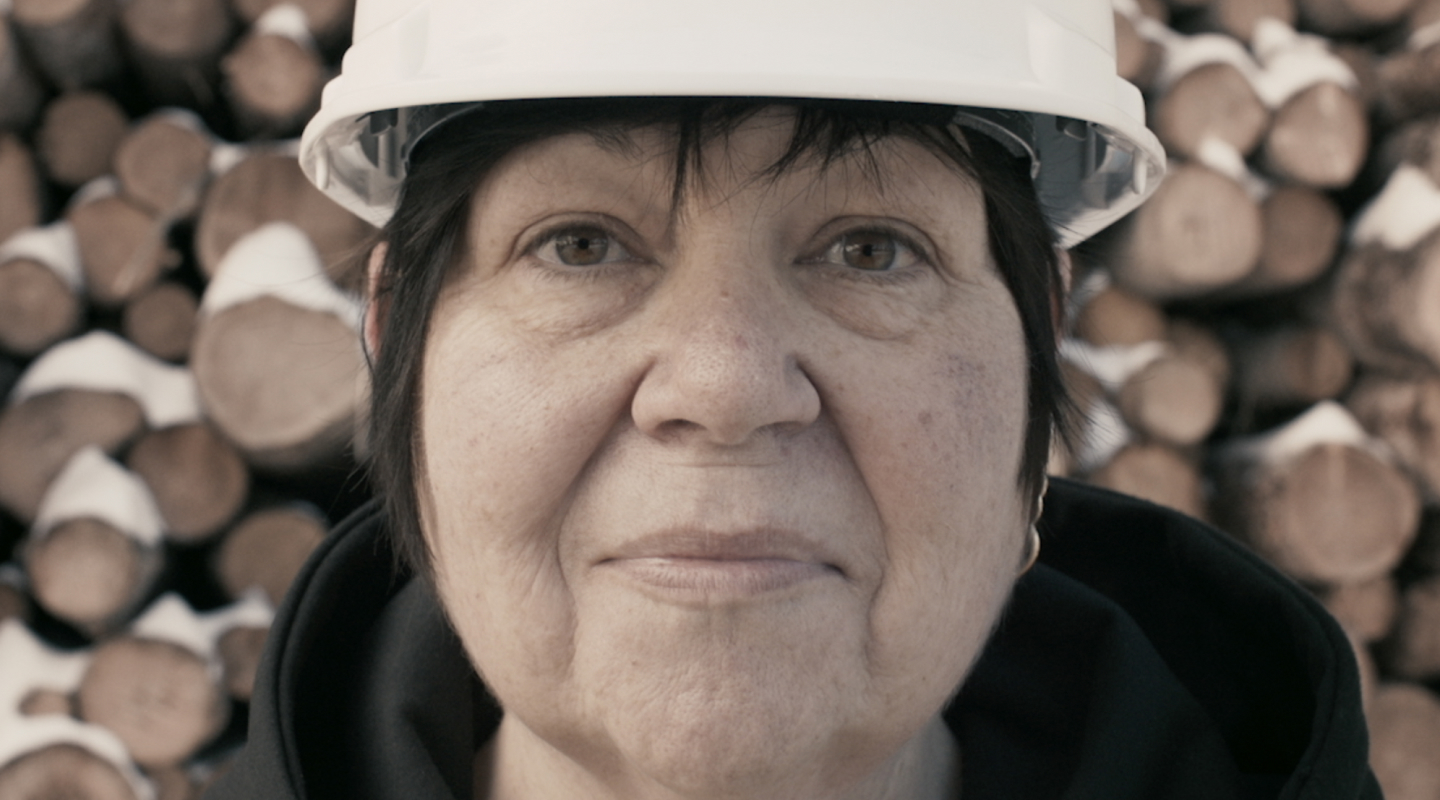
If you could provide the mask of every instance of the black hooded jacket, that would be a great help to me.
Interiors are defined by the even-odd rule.
[[[1055,480],[1047,497],[1040,563],[1019,582],[1003,620],[962,690],[945,712],[963,756],[961,795],[965,800],[1251,798],[1356,800],[1382,797],[1367,765],[1367,742],[1352,651],[1342,631],[1310,596],[1241,547],[1201,523],[1150,504],[1073,483]],[[252,699],[248,745],[232,769],[207,795],[207,800],[463,800],[470,796],[472,755],[498,724],[500,712],[482,688],[424,581],[395,573],[378,508],[371,503],[341,524],[313,557],[277,616]]]

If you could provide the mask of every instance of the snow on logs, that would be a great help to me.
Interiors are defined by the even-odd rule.
[[[364,357],[359,344],[359,301],[336,288],[326,277],[319,254],[303,231],[286,223],[270,223],[236,242],[220,263],[202,301],[200,319],[190,360],[204,405],[210,419],[253,465],[283,471],[295,471],[334,460],[350,444],[368,384]]]
[[[201,418],[194,382],[188,370],[161,362],[112,334],[97,331],[51,348],[31,365],[11,394],[9,407],[0,414],[0,503],[21,520],[33,520],[48,486],[72,455],[87,445],[94,445],[112,454],[137,437],[146,427],[163,428]]]
[[[89,800],[150,800],[154,797],[153,786],[136,767],[125,746],[113,732],[102,727],[72,717],[74,695],[92,662],[88,651],[65,652],[49,647],[16,620],[0,620],[0,661],[6,668],[0,671],[0,796],[17,800],[44,800],[59,797],[77,797]]]
[[[342,286],[355,285],[358,279],[355,273],[365,251],[364,246],[373,234],[373,228],[319,192],[304,176],[294,156],[257,149],[238,153],[239,160],[216,177],[208,192],[196,226],[195,253],[204,277],[213,279],[223,257],[240,238],[269,223],[282,222],[295,226],[306,233],[322,260],[327,275]]]
[[[1333,322],[1359,360],[1371,366],[1394,372],[1434,370],[1440,363],[1440,187],[1419,167],[1406,164],[1396,169],[1382,190],[1356,219],[1351,232],[1351,248],[1337,270],[1331,295]]]
[[[148,487],[140,478],[109,459],[93,445],[77,452],[48,488],[22,555],[36,601],[49,612],[93,636],[110,631],[130,616],[144,598],[163,565],[160,544],[164,524]]]

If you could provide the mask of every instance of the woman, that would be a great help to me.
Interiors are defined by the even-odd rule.
[[[333,197],[385,227],[372,259],[367,345],[376,362],[372,471],[384,501],[340,526],[282,612],[255,697],[249,747],[213,797],[591,798],[1378,797],[1367,770],[1353,663],[1342,635],[1301,592],[1195,522],[1115,496],[1058,484],[1045,494],[1044,462],[1063,407],[1053,325],[1062,297],[1059,252],[1135,206],[1157,179],[1162,157],[1104,47],[1111,15],[1106,2],[965,3],[879,10],[787,3],[558,9],[536,4],[360,3],[355,43],[303,145],[302,163]],[[1040,507],[1046,499],[1046,553],[1038,569]]]

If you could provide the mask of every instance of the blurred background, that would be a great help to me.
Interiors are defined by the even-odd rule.
[[[274,607],[327,527],[369,499],[362,469],[367,380],[358,342],[360,271],[376,231],[316,192],[299,173],[295,141],[348,42],[354,0],[0,0],[0,790],[3,797],[194,798],[243,744],[249,687]],[[1051,472],[1138,495],[1215,523],[1313,592],[1349,633],[1362,674],[1374,765],[1389,798],[1440,798],[1440,246],[1440,0],[1113,0],[1120,71],[1146,93],[1150,121],[1172,158],[1166,183],[1146,206],[1073,253],[1073,288],[1062,358],[1076,399],[1075,435],[1052,454]]]

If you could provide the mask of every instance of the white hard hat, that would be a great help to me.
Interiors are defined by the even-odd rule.
[[[1042,208],[1063,247],[1077,243],[1124,215],[1153,192],[1164,172],[1164,150],[1145,125],[1140,91],[1116,75],[1112,0],[604,0],[358,0],[352,46],[302,137],[300,165],[321,190],[354,213],[379,226],[392,216],[409,153],[420,136],[464,107],[495,100],[592,97],[697,96],[884,100],[956,106],[956,123],[995,135],[1013,151],[1029,155]]]

